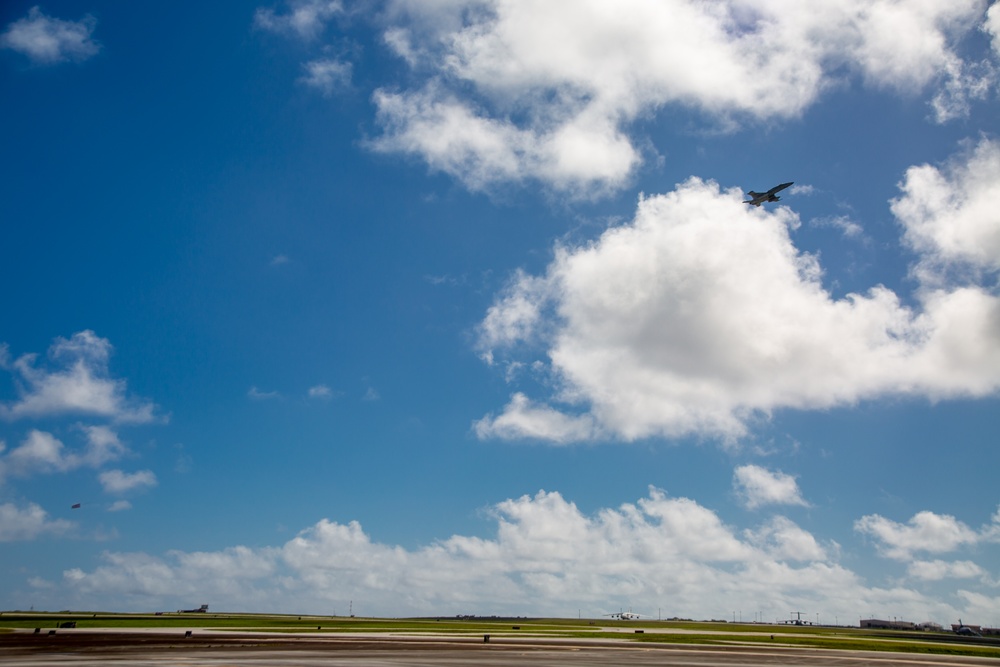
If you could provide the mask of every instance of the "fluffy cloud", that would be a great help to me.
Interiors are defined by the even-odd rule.
[[[346,87],[350,84],[352,69],[351,63],[342,62],[334,59],[325,58],[304,63],[305,74],[300,78],[300,82],[317,90],[325,97],[331,97],[333,93]]]
[[[45,473],[54,472],[63,472],[78,466],[78,461],[76,457],[66,455],[63,443],[49,433],[36,430],[32,430],[21,444],[10,452],[2,461],[2,470],[16,476],[24,476],[39,472]]]
[[[759,120],[797,116],[846,75],[856,73],[872,86],[911,93],[942,81],[934,106],[940,121],[961,114],[963,105],[997,77],[991,70],[978,73],[955,53],[958,43],[983,17],[983,0],[902,3],[891,0],[825,0],[803,4],[748,0],[707,3],[684,0],[662,3],[628,0],[610,5],[599,0],[569,0],[540,3],[529,0],[475,0],[429,3],[418,0],[395,0],[385,14],[385,41],[426,83],[409,90],[380,90],[373,96],[384,133],[373,145],[378,149],[414,155],[477,190],[498,182],[537,180],[563,192],[589,198],[622,187],[642,161],[642,151],[628,134],[632,122],[669,104],[696,109],[726,124],[744,118]]]
[[[942,515],[927,511],[918,512],[904,525],[876,514],[864,516],[855,523],[855,530],[876,540],[879,552],[885,557],[897,560],[910,560],[914,554],[922,552],[933,554],[947,553],[963,547],[986,541],[1000,542],[1000,509],[991,523],[978,532],[950,515]],[[932,566],[926,563],[917,567],[918,572],[931,572]],[[941,570],[940,566],[936,566],[937,571]]]
[[[92,39],[92,33],[96,25],[96,19],[89,15],[78,21],[68,21],[50,17],[42,13],[38,7],[33,7],[26,17],[13,22],[0,37],[0,48],[8,48],[24,54],[37,64],[49,65],[71,60],[82,61],[98,53],[100,45]]]
[[[736,492],[748,509],[755,509],[765,505],[781,504],[800,505],[804,506],[808,505],[801,495],[796,480],[793,476],[780,472],[773,472],[756,465],[744,465],[735,470],[733,479]]]
[[[932,561],[914,561],[908,567],[908,575],[917,579],[932,581],[936,581],[948,578],[974,578],[983,577],[986,573],[981,567],[970,561],[962,561],[948,562],[940,560]]]
[[[590,440],[599,436],[600,432],[594,419],[588,415],[574,416],[565,414],[546,405],[535,404],[522,393],[515,393],[503,413],[497,416],[489,415],[474,423],[474,430],[480,438],[530,438],[546,440],[561,444]]]
[[[991,37],[993,48],[997,55],[1000,55],[1000,3],[995,3],[987,10],[987,18],[983,26],[984,31]]]
[[[255,386],[251,386],[247,393],[248,397],[253,400],[264,400],[277,399],[281,397],[280,393],[277,391],[261,391]]]
[[[334,392],[329,386],[320,384],[309,388],[307,394],[309,398],[322,399],[329,399],[334,396]]]
[[[900,186],[903,194],[891,202],[892,211],[904,228],[904,241],[921,257],[915,271],[924,283],[938,283],[947,271],[964,270],[979,273],[1000,271],[1000,226],[996,211],[997,202],[1000,198],[1000,143],[983,138],[940,168],[927,164],[909,167]]]
[[[288,3],[290,11],[284,14],[276,12],[269,8],[260,8],[255,12],[254,23],[256,27],[270,31],[295,35],[301,39],[308,41],[317,38],[323,30],[330,19],[344,12],[342,4],[339,0],[292,0]]]
[[[164,559],[137,553],[106,553],[102,556],[105,564],[88,574],[77,568],[64,572],[64,581],[89,598],[110,591],[115,591],[116,596],[143,604],[151,598],[168,599],[178,605],[189,605],[192,597],[210,596],[213,600],[236,599],[266,607],[269,599],[252,591],[246,583],[272,576],[275,566],[275,559],[270,549],[253,550],[246,547],[234,547],[218,552],[169,552]]]
[[[883,285],[836,299],[823,287],[818,259],[795,248],[790,233],[800,222],[785,206],[765,211],[741,205],[738,191],[721,192],[715,183],[692,178],[668,194],[641,199],[633,222],[608,229],[594,242],[576,247],[557,247],[553,261],[541,277],[518,273],[488,311],[479,329],[479,348],[490,364],[522,364],[525,355],[536,354],[534,364],[547,363],[555,389],[550,401],[535,401],[518,391],[500,414],[490,414],[474,425],[479,437],[531,437],[561,442],[609,437],[629,440],[653,436],[677,437],[694,434],[733,439],[746,433],[748,421],[781,408],[818,409],[887,396],[983,397],[1000,389],[1000,300],[993,289],[975,282],[998,267],[1000,228],[991,208],[1000,194],[1000,153],[992,142],[984,141],[963,158],[956,158],[943,176],[932,166],[911,169],[892,208],[903,224],[905,240],[919,253],[915,271],[923,280],[912,308]],[[962,282],[944,279],[962,268]]]
[[[49,520],[47,512],[35,503],[29,503],[25,508],[20,508],[12,503],[0,504],[0,542],[7,542],[32,540],[42,535],[49,534],[57,535],[65,533],[73,527],[74,523],[64,520]]]
[[[120,494],[142,488],[157,486],[157,481],[155,474],[147,469],[133,473],[126,473],[120,470],[115,469],[101,472],[99,478],[105,493]]]
[[[323,519],[279,547],[236,547],[216,552],[189,553],[173,551],[161,557],[140,553],[105,553],[102,564],[90,572],[78,568],[65,572],[62,585],[91,601],[96,595],[129,600],[138,608],[181,604],[192,595],[206,596],[232,608],[298,611],[344,612],[350,599],[362,613],[390,615],[476,613],[576,615],[578,609],[597,615],[627,604],[638,610],[663,609],[683,616],[715,618],[736,606],[764,610],[767,616],[785,617],[788,609],[822,607],[825,615],[853,616],[857,609],[892,607],[912,616],[950,618],[961,612],[906,588],[880,589],[865,586],[856,575],[835,562],[836,549],[820,545],[811,534],[784,517],[776,517],[755,529],[738,532],[711,510],[687,498],[671,498],[653,488],[647,497],[588,515],[557,493],[545,492],[504,501],[489,510],[498,527],[493,538],[457,536],[414,549],[375,542],[356,521],[344,524]]]
[[[117,434],[106,426],[87,426],[83,427],[87,438],[87,446],[81,457],[83,463],[92,467],[100,467],[106,463],[120,459],[128,454],[129,450],[120,440]]]
[[[0,459],[0,478],[7,474],[20,477],[69,471],[82,467],[98,468],[106,463],[122,458],[128,454],[129,450],[119,439],[116,433],[105,426],[80,427],[88,442],[82,450],[68,450],[62,442],[50,433],[34,429],[30,431],[22,443]]]
[[[73,414],[87,415],[112,419],[117,422],[144,423],[156,420],[154,404],[128,397],[126,393],[126,381],[110,377],[108,365],[112,347],[109,341],[95,335],[93,331],[87,330],[74,334],[71,339],[57,338],[49,350],[49,358],[57,368],[49,370],[36,367],[37,354],[26,354],[10,363],[20,398],[13,403],[0,404],[0,416],[7,419],[34,418]]]

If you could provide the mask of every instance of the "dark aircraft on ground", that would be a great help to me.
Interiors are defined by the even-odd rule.
[[[776,193],[792,185],[794,182],[788,182],[776,186],[764,193],[760,193],[753,191],[746,193],[752,199],[742,202],[759,207],[762,203],[775,202],[780,200]]]
[[[980,637],[982,635],[971,627],[964,625],[961,619],[959,619],[959,628],[954,632],[958,635]]]

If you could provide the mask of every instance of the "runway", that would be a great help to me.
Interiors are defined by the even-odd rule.
[[[641,643],[605,640],[492,637],[487,643],[482,636],[330,636],[199,632],[187,638],[183,632],[157,633],[127,632],[61,631],[54,636],[13,633],[0,636],[0,656],[5,667],[106,667],[170,666],[283,667],[356,666],[384,667],[421,666],[534,667],[585,667],[611,665],[648,666],[721,666],[766,667],[797,666],[824,667],[949,667],[1000,666],[1000,660],[957,656],[866,652],[762,646],[714,646]]]

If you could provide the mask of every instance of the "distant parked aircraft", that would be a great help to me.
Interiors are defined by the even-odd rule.
[[[607,616],[612,618],[616,618],[620,620],[634,620],[638,619],[642,617],[640,614],[632,612],[631,609],[628,611],[621,611],[616,613],[606,614],[602,616]]]
[[[776,193],[792,185],[795,182],[788,182],[776,186],[764,193],[759,193],[752,190],[745,194],[752,198],[742,203],[753,205],[758,207],[763,203],[780,201],[780,197],[776,196]]]
[[[203,604],[197,609],[178,610],[178,613],[207,613],[209,605],[207,604]]]

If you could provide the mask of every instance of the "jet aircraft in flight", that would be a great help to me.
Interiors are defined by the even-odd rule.
[[[753,205],[758,207],[763,203],[780,201],[780,197],[776,196],[776,193],[787,188],[793,184],[793,182],[788,182],[776,186],[764,193],[759,193],[752,190],[745,194],[752,198],[742,203]]]

